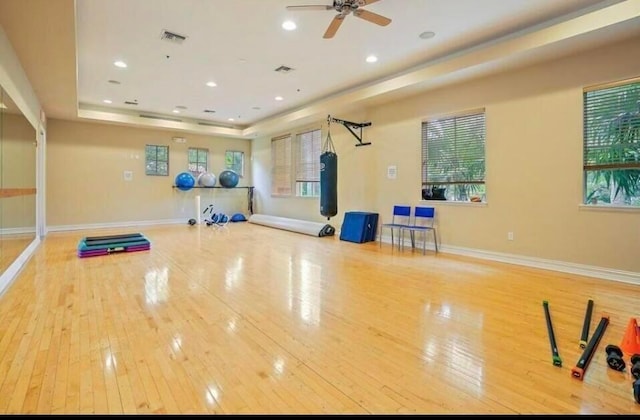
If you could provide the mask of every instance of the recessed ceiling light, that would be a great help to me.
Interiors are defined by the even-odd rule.
[[[206,83],[206,86],[212,87],[216,87],[218,85],[215,83],[216,82],[210,81]]]
[[[378,61],[378,58],[374,55],[370,55],[366,57],[366,62],[370,63],[374,63]]]
[[[127,64],[125,62],[121,61],[116,61],[115,60],[114,65],[121,68],[126,68],[127,66]]]
[[[424,39],[429,39],[434,37],[435,36],[435,32],[429,31],[424,31],[426,32],[422,32],[419,36],[419,38]]]
[[[229,121],[233,122],[234,120],[234,118],[228,118],[228,122]]]
[[[104,99],[103,102],[107,104],[111,104],[112,102],[112,100],[106,99]]]
[[[262,109],[258,106],[255,106],[251,108],[254,110],[258,110]]]
[[[180,110],[176,109],[175,109],[171,112],[178,114],[180,113]]]
[[[276,96],[275,99],[277,101],[282,101],[284,98],[280,96]]]
[[[296,26],[295,22],[289,20],[282,22],[282,28],[288,31],[290,31],[295,30],[297,26]]]

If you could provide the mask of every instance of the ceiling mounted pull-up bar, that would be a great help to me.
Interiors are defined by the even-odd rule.
[[[372,144],[369,142],[362,142],[362,128],[370,126],[371,122],[360,123],[356,123],[340,119],[334,118],[329,115],[327,120],[330,122],[335,122],[341,124],[346,127],[353,136],[358,140],[359,144],[356,144],[356,147],[363,146]],[[356,134],[353,129],[360,129],[360,135]]]

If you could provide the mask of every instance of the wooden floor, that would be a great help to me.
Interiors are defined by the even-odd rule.
[[[0,299],[0,413],[546,413],[640,413],[640,404],[634,403],[630,375],[607,369],[604,347],[610,343],[619,344],[630,317],[640,317],[640,286],[428,252],[399,251],[386,244],[344,242],[335,237],[320,238],[240,222],[223,228],[181,225],[138,229],[151,240],[152,250],[81,259],[75,254],[80,237],[134,231],[129,229],[49,234],[21,274]],[[582,352],[578,345],[588,298],[595,300],[592,334],[604,310],[611,321],[582,382],[569,374]],[[553,367],[542,301],[548,299],[563,366]]]

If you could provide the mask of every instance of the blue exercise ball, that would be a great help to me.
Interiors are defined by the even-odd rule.
[[[220,185],[226,188],[231,188],[236,187],[239,182],[239,175],[235,172],[231,170],[224,170],[219,174],[218,179]]]
[[[214,187],[216,183],[216,175],[210,172],[205,172],[201,174],[200,174],[197,180],[198,185],[202,187]]]
[[[181,172],[176,176],[175,180],[175,184],[177,188],[183,191],[187,191],[191,189],[195,186],[195,179],[191,173],[187,172]]]

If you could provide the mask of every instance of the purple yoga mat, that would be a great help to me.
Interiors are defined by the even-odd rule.
[[[146,245],[141,245],[126,247],[125,246],[123,250],[113,251],[110,252],[108,248],[94,250],[82,251],[78,251],[78,256],[82,258],[85,257],[97,256],[106,255],[114,253],[125,252],[134,252],[139,251],[150,250],[150,245],[148,244]]]

